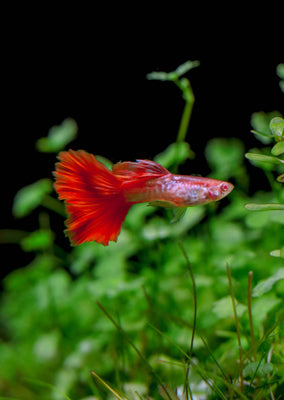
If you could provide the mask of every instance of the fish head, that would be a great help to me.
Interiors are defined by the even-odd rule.
[[[216,179],[212,185],[208,186],[207,190],[208,196],[208,200],[211,201],[217,201],[225,197],[234,189],[234,185],[228,182],[222,181],[217,181]]]
[[[179,176],[177,175],[172,177],[167,187],[169,190],[170,194],[173,194],[172,199],[168,200],[172,204],[177,207],[189,207],[198,205],[205,204],[219,200],[226,196],[232,191],[234,187],[231,183],[215,179],[192,176]]]

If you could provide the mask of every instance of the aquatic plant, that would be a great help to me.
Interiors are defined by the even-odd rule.
[[[267,147],[248,151],[246,158],[263,170],[263,178],[270,182],[270,190],[249,193],[249,181],[244,144],[237,138],[212,138],[204,148],[194,149],[195,153],[204,152],[213,178],[233,181],[235,189],[224,203],[214,203],[193,208],[183,216],[173,216],[171,211],[139,204],[133,206],[126,218],[119,240],[106,248],[96,243],[87,243],[72,248],[63,234],[65,210],[54,194],[51,171],[46,171],[48,176],[20,190],[15,197],[13,213],[16,218],[34,217],[38,222],[38,229],[31,231],[0,230],[0,241],[17,243],[23,251],[35,255],[27,267],[13,270],[3,281],[0,311],[0,365],[0,398],[28,400],[47,399],[91,400],[116,398],[121,399],[279,399],[283,396],[284,378],[283,301],[284,295],[283,238],[283,120],[281,115],[257,113],[252,116],[253,132]],[[183,95],[185,106],[178,134],[171,145],[155,157],[155,161],[176,173],[182,164],[195,155],[189,144],[192,133],[189,126],[194,103],[194,95],[188,78],[184,77],[198,62],[188,62],[171,72],[152,73],[147,77],[176,85]],[[77,123],[68,119],[37,141],[37,150],[54,154],[63,149],[77,136]],[[284,67],[278,67],[279,77]]]

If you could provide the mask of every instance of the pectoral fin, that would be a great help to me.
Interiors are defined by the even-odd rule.
[[[174,223],[180,220],[184,215],[187,209],[187,207],[174,207],[172,203],[161,201],[152,201],[154,202],[149,202],[149,205],[152,206],[156,206],[163,207],[167,209],[170,209],[172,216],[171,223]]]
[[[177,222],[183,217],[187,210],[187,208],[185,207],[173,207],[172,210],[173,218],[171,219],[171,223],[173,223]]]
[[[150,206],[154,206],[163,207],[169,209],[170,207],[170,209],[174,208],[173,204],[169,202],[161,201],[153,201],[148,203]]]

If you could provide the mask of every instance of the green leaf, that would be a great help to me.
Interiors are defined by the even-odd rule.
[[[263,296],[255,298],[252,304],[252,313],[254,325],[258,331],[261,336],[264,321],[266,321],[268,317],[275,313],[278,308],[281,307],[282,300],[278,297],[272,292],[261,295]]]
[[[265,144],[266,144],[270,143],[273,137],[273,135],[269,133],[265,133],[254,130],[251,130],[251,132],[255,135],[258,140]]]
[[[104,165],[109,169],[112,170],[113,164],[113,162],[105,157],[104,157],[100,155],[95,155],[96,159]]]
[[[169,80],[167,72],[159,71],[154,71],[152,72],[147,74],[146,77],[149,80],[157,80],[164,81]]]
[[[226,179],[233,175],[233,174],[239,167],[243,163],[244,148],[243,143],[239,140],[235,138],[227,139],[221,138],[217,138],[209,141],[206,146],[205,151],[205,155],[209,165],[214,171],[218,172],[218,174],[224,178],[221,179]]]
[[[284,246],[280,249],[274,250],[270,252],[270,255],[274,257],[279,257],[284,258]]]
[[[44,250],[50,248],[53,242],[54,236],[52,231],[48,230],[38,230],[33,232],[22,240],[20,244],[21,244],[22,249],[27,252],[40,250]]]
[[[253,362],[246,365],[243,370],[243,375],[246,379],[248,377],[255,378],[253,377],[262,378],[267,378],[267,376],[273,372],[273,365],[270,363],[265,363]]]
[[[252,295],[254,297],[259,297],[265,293],[266,293],[271,290],[271,289],[274,285],[274,284],[280,280],[284,279],[284,268],[281,268],[273,275],[267,279],[261,281],[257,284],[253,290]]]
[[[52,127],[49,131],[47,137],[43,137],[37,140],[36,144],[36,148],[41,152],[52,153],[52,152],[56,153],[59,151],[64,149],[66,145],[75,139],[77,135],[78,127],[75,121],[70,118],[68,118],[63,121],[61,125]]]
[[[270,203],[249,203],[244,206],[247,210],[256,211],[260,211],[277,210],[284,210],[284,204]]]
[[[192,69],[198,67],[200,64],[201,63],[197,60],[193,61],[187,61],[176,68],[176,70],[175,70],[179,77],[183,75]]]
[[[264,155],[264,154],[251,153],[247,153],[246,152],[245,157],[251,161],[256,162],[273,164],[277,165],[282,164],[284,164],[284,160],[282,160],[276,157]]]
[[[281,183],[284,183],[284,174],[281,174],[281,175],[277,177],[277,181]]]
[[[251,124],[253,128],[253,133],[256,133],[256,137],[264,143],[268,143],[270,142],[271,134],[269,127],[270,122],[272,118],[282,115],[277,111],[275,111],[268,113],[267,113],[260,111],[262,112],[256,112],[252,114],[251,119]]]
[[[275,117],[270,121],[270,125],[269,126],[272,133],[276,139],[280,139],[283,138],[284,128],[284,119],[280,117]]]
[[[174,143],[170,145],[161,153],[157,155],[154,159],[156,162],[162,165],[166,168],[168,168],[177,164],[179,165],[183,163],[188,159],[192,159],[194,155],[194,154],[190,148],[189,144],[185,142],[181,142],[177,143]]]
[[[232,300],[230,296],[226,296],[217,301],[213,304],[213,312],[220,318],[224,318],[233,317],[233,311]],[[237,313],[239,317],[241,316],[246,312],[247,308],[246,306],[240,303],[237,303]]]
[[[280,63],[282,64],[278,64],[276,70],[277,74],[280,78],[284,80],[284,63]]]
[[[284,141],[279,141],[281,142],[276,143],[271,150],[271,153],[275,156],[277,156],[284,153]]]
[[[14,199],[12,212],[15,217],[21,218],[29,214],[33,210],[40,205],[43,199],[46,195],[51,193],[53,189],[53,185],[51,179],[42,179],[38,181],[19,190],[16,195]]]
[[[182,64],[173,71],[166,73],[168,72],[158,71],[154,71],[146,75],[147,79],[151,80],[170,81],[174,81],[192,69],[199,66],[200,65],[199,61],[195,60],[197,61],[188,61]]]
[[[277,111],[266,113],[262,111],[259,112],[256,112],[252,114],[251,119],[251,124],[253,128],[254,129],[259,132],[270,135],[270,131],[269,126],[270,122],[274,117],[278,117],[282,115]]]

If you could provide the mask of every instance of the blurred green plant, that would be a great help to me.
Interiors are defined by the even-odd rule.
[[[176,142],[170,145],[168,151],[161,154],[156,157],[155,161],[162,164],[167,168],[171,166],[173,171],[176,170],[179,165],[188,159],[193,159],[195,155],[191,149],[189,143],[185,141],[192,112],[195,100],[195,97],[189,80],[183,75],[200,65],[199,61],[195,60],[196,61],[188,61],[182,64],[175,70],[170,72],[156,71],[147,74],[147,79],[151,80],[166,81],[174,83],[181,91],[185,104],[180,123],[177,135]]]
[[[259,203],[249,203],[245,205],[246,209],[253,211],[284,211],[284,200],[283,189],[280,185],[284,183],[284,161],[283,157],[284,151],[284,119],[279,116],[274,117],[269,121],[271,115],[266,115],[263,113],[255,113],[252,122],[256,128],[252,131],[259,140],[263,142],[263,137],[266,144],[272,144],[271,148],[266,147],[259,149],[254,149],[253,152],[246,153],[246,158],[250,160],[255,166],[262,168],[266,175],[274,192],[274,196],[271,198],[271,202]],[[284,248],[283,246],[278,250],[272,250],[270,253],[271,255],[284,258]],[[278,175],[276,179],[277,182],[274,181],[274,171]],[[257,130],[260,126],[261,130]]]
[[[49,131],[47,137],[43,137],[37,140],[36,144],[36,148],[41,152],[48,153],[56,153],[63,149],[72,141],[77,137],[78,127],[76,122],[72,118],[68,118],[63,121],[61,125],[52,127]]]
[[[45,178],[20,190],[15,197],[13,212],[16,218],[38,217],[38,228],[33,232],[5,230],[0,231],[0,241],[18,243],[23,251],[34,254],[34,260],[27,266],[13,271],[3,280],[0,304],[0,366],[0,398],[61,400],[125,399],[253,399],[282,398],[284,383],[283,303],[284,293],[283,258],[270,256],[271,249],[278,248],[272,255],[282,255],[284,218],[282,209],[252,213],[243,206],[251,201],[248,192],[249,178],[244,161],[244,144],[236,138],[214,138],[206,144],[205,153],[212,177],[234,181],[236,188],[224,202],[192,208],[174,223],[167,211],[139,204],[130,209],[118,241],[106,248],[94,242],[71,248],[58,237],[64,228],[64,208],[53,194],[51,179]],[[194,98],[188,79],[181,76],[198,64],[189,62],[172,72],[149,77],[173,82],[182,89],[187,109],[176,141],[154,159],[168,168],[176,168],[194,154],[185,140]],[[282,146],[272,153],[270,147],[252,152],[262,157],[251,161],[262,168],[271,185],[271,191],[254,193],[254,203],[266,205],[277,200],[282,207],[283,189],[273,174],[282,175]],[[50,131],[47,138],[41,138],[37,147],[41,152],[61,151],[73,139],[77,124],[69,121]],[[261,113],[252,117],[255,134],[274,146],[283,140],[282,120],[258,127],[265,120],[272,120]],[[272,157],[274,162],[263,162],[264,156]],[[258,282],[253,288],[253,277]]]
[[[281,79],[279,83],[280,89],[281,87],[282,92],[284,92],[284,63],[277,65],[277,74],[280,78]]]
[[[184,142],[186,137],[191,116],[193,107],[195,100],[194,94],[189,80],[184,76],[187,72],[200,65],[199,61],[195,60],[196,61],[188,61],[182,64],[174,71],[168,73],[160,71],[155,71],[147,74],[147,79],[152,80],[169,81],[174,83],[181,90],[183,98],[185,101],[185,105],[183,113],[181,119],[180,125],[177,136],[176,143]]]

